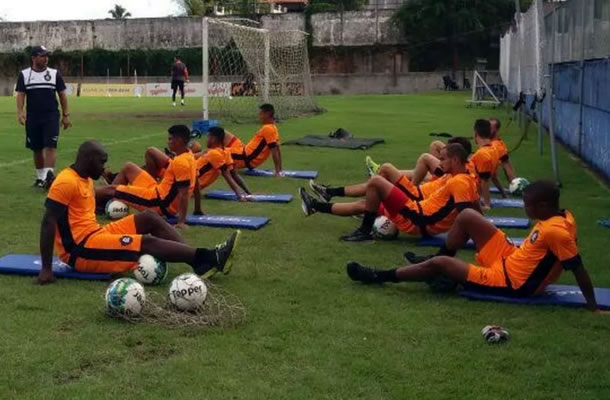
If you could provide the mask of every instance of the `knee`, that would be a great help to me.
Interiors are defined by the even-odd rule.
[[[460,225],[465,224],[469,224],[473,219],[474,218],[478,218],[480,215],[476,210],[469,208],[462,210],[458,215],[454,223]]]
[[[381,165],[378,171],[378,175],[385,177],[389,176],[394,167],[392,164],[388,163],[385,163]]]
[[[146,149],[145,156],[148,157],[152,156],[153,153],[156,152],[157,149],[154,147],[149,147]]]
[[[387,180],[383,177],[378,175],[376,175],[372,177],[368,180],[367,187],[378,187],[386,181]]]

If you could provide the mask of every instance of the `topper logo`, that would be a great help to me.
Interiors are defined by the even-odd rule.
[[[198,294],[202,293],[202,286],[198,285],[200,286],[194,286],[190,287],[187,289],[176,290],[172,290],[172,295],[175,297],[182,297],[182,298],[186,297],[191,296],[194,294]]]

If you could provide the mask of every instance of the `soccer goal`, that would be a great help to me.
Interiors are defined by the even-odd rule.
[[[275,106],[277,116],[283,119],[314,113],[320,110],[314,99],[311,79],[307,46],[307,33],[299,31],[288,31],[276,32],[259,28],[256,22],[242,19],[226,20],[205,17],[202,23],[203,51],[203,119],[216,118],[235,120],[251,120],[256,118],[258,105],[269,102]]]

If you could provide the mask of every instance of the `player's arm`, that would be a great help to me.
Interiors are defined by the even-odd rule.
[[[198,178],[195,183],[194,193],[193,194],[194,206],[194,210],[193,214],[196,215],[204,215],[204,214],[201,208],[201,197],[199,181]]]
[[[480,194],[482,201],[482,208],[483,210],[487,210],[491,208],[490,203],[490,202],[489,179],[481,179],[480,182]]]
[[[42,266],[37,281],[41,285],[54,282],[52,267],[53,251],[58,218],[57,211],[50,207],[46,207],[41,224],[40,239],[40,249]]]
[[[235,168],[232,168],[230,172],[232,179],[242,188],[245,193],[249,195],[252,194],[248,187],[246,186],[245,182],[241,176],[239,174]]]
[[[582,262],[578,262],[578,266],[571,268],[580,289],[585,299],[587,304],[587,308],[591,311],[598,311],[598,307],[596,302],[595,295],[592,283],[589,275]]]
[[[188,84],[189,80],[189,74],[188,69],[185,65],[184,72],[185,80]]]
[[[501,183],[498,178],[497,174],[493,174],[491,180],[492,178],[493,185],[497,187],[503,199],[507,197],[503,187]]]
[[[70,121],[69,116],[70,115],[67,96],[66,91],[66,86],[62,76],[58,71],[56,78],[56,89],[58,93],[61,106],[62,110],[62,116],[61,123],[64,129],[68,128],[72,125]]]
[[[282,171],[282,159],[281,154],[280,147],[279,143],[270,143],[270,148],[275,168],[275,174],[276,176],[280,176]]]
[[[178,228],[186,228],[186,218],[188,210],[189,194],[188,192],[189,188],[188,186],[183,186],[178,188],[178,192],[177,196],[178,202],[178,220],[176,226]]]
[[[18,79],[16,87],[17,97],[16,95],[17,111],[17,117],[18,121],[21,125],[25,125],[26,120],[26,116],[24,111],[26,91],[23,75],[20,72]]]
[[[223,177],[227,183],[236,195],[239,200],[242,201],[246,201],[247,199],[247,193],[243,192],[238,184],[234,181],[230,172],[226,166],[220,171],[222,171],[221,173]]]
[[[506,178],[509,183],[513,181],[515,178],[515,174],[514,169],[510,161],[507,156],[506,159],[502,161],[502,165]]]

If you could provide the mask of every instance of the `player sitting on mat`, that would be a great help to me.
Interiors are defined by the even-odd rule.
[[[168,129],[168,148],[177,155],[169,163],[159,183],[150,173],[131,162],[126,163],[110,185],[96,188],[96,196],[99,204],[104,204],[108,199],[115,198],[138,210],[150,209],[161,215],[168,217],[177,216],[178,220],[176,227],[181,228],[187,227],[185,223],[189,199],[193,193],[196,181],[195,159],[188,147],[190,139],[190,129],[183,125],[174,125]]]
[[[240,201],[249,201],[249,192],[242,191],[239,184],[234,181],[232,173],[234,170],[230,150],[223,147],[225,131],[220,127],[213,127],[208,130],[207,139],[208,152],[202,153],[196,160],[197,182],[194,194],[194,215],[203,215],[201,207],[201,196],[200,191],[211,185],[221,175],[234,192]]]
[[[509,184],[516,178],[514,168],[509,158],[507,147],[500,135],[501,122],[496,118],[490,118],[489,121],[491,125],[491,144],[496,150],[506,178]],[[499,181],[497,175],[497,167],[492,177],[495,186],[499,188],[501,195],[505,196],[502,184]]]
[[[80,145],[75,163],[70,167],[65,169],[57,176],[48,193],[40,234],[40,248],[42,260],[42,267],[38,279],[39,284],[53,283],[52,260],[54,243],[59,258],[77,271],[93,273],[124,273],[137,267],[139,257],[143,254],[148,254],[168,262],[183,262],[189,264],[198,275],[210,276],[214,271],[223,271],[227,274],[230,267],[230,259],[240,232],[234,232],[227,241],[214,249],[194,248],[187,245],[175,229],[153,212],[146,212],[126,217],[102,227],[96,222],[95,205],[94,180],[99,179],[104,169],[108,156],[103,147],[95,141],[88,141]]]
[[[450,144],[441,152],[441,167],[451,175],[445,183],[423,200],[419,200],[421,193],[418,187],[405,177],[398,175],[400,186],[395,185],[381,176],[374,176],[365,185],[356,185],[338,189],[336,194],[365,193],[366,199],[351,203],[328,203],[314,199],[302,188],[300,189],[303,211],[307,216],[319,212],[342,216],[365,214],[361,226],[351,234],[340,237],[344,241],[361,241],[372,240],[371,230],[377,215],[384,215],[397,225],[400,231],[409,234],[426,236],[448,231],[460,210],[467,208],[479,209],[479,199],[475,180],[467,171],[465,166],[467,158],[466,150],[460,144]]]
[[[264,163],[271,154],[272,157],[276,176],[281,176],[282,170],[282,160],[280,148],[280,143],[279,132],[275,124],[274,107],[270,104],[264,104],[259,107],[259,119],[262,127],[240,152],[237,143],[232,149],[232,156],[235,163],[235,167],[239,169],[247,168],[252,169],[257,167]]]
[[[353,262],[347,263],[347,273],[352,280],[367,283],[414,281],[432,282],[438,278],[460,283],[468,289],[504,296],[530,296],[543,293],[546,286],[556,281],[563,269],[572,271],[585,298],[589,309],[596,311],[597,307],[592,283],[579,254],[575,221],[570,211],[559,209],[559,190],[553,181],[537,181],[526,188],[524,194],[525,211],[529,218],[539,220],[521,246],[517,247],[510,243],[505,234],[480,214],[472,210],[465,210],[460,213],[449,232],[445,243],[435,256],[417,256],[410,252],[404,255],[414,265],[388,270],[380,270]],[[454,257],[470,238],[476,246],[478,265],[468,263]]]

